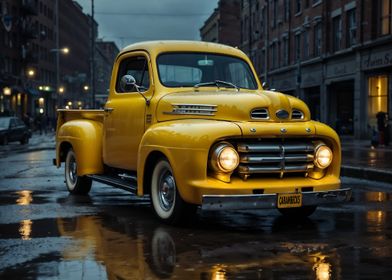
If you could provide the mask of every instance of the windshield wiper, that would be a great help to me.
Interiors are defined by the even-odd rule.
[[[194,85],[194,88],[197,88],[205,86],[210,86],[215,85],[219,90],[220,86],[218,85],[223,85],[227,87],[234,88],[235,88],[238,93],[240,90],[240,88],[232,83],[224,81],[218,80],[216,80],[212,82],[198,83]]]

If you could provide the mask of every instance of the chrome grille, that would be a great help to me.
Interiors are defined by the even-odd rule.
[[[166,114],[187,115],[203,115],[212,116],[216,114],[217,110],[217,105],[201,104],[172,104],[172,108],[173,108],[172,112],[163,112]]]
[[[254,119],[269,119],[269,117],[268,110],[265,108],[256,108],[258,109],[253,109],[251,112],[251,118]]]
[[[304,119],[304,113],[302,111],[295,109],[292,112],[292,119],[296,119],[296,120],[300,119],[298,120]]]
[[[314,146],[312,142],[308,140],[299,142],[298,140],[279,139],[281,140],[273,140],[241,142],[237,144],[237,148],[240,158],[240,163],[238,169],[238,173],[243,179],[247,179],[250,176],[261,174],[265,175],[268,174],[275,174],[283,178],[286,173],[298,173],[298,175],[304,176],[314,168]]]

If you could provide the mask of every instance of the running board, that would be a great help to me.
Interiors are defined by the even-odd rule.
[[[132,177],[130,176],[125,179],[122,179],[111,176],[105,175],[88,175],[88,177],[95,181],[102,183],[121,189],[128,191],[134,194],[136,194],[137,190],[137,182],[136,177]]]

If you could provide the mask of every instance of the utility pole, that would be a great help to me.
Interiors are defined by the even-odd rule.
[[[92,108],[95,108],[95,35],[94,16],[94,0],[91,0],[91,44],[90,73],[90,87],[92,95]]]
[[[62,106],[62,93],[59,92],[60,82],[60,66],[59,68],[60,60],[60,54],[58,51],[54,54],[56,55],[56,87],[55,91],[57,100],[57,107],[59,110]],[[56,49],[58,50],[59,48],[59,0],[56,0],[55,4],[56,18]]]

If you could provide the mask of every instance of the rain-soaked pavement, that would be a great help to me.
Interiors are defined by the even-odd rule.
[[[95,183],[89,197],[69,196],[63,182],[63,170],[50,166],[54,151],[38,151],[10,155],[0,158],[0,279],[155,279],[159,278],[186,279],[366,279],[391,279],[392,265],[392,185],[343,178],[344,187],[354,187],[353,202],[339,207],[322,207],[308,219],[296,223],[283,218],[275,210],[257,211],[205,212],[188,227],[170,227],[157,222],[149,208],[148,199],[138,199],[125,192]]]

